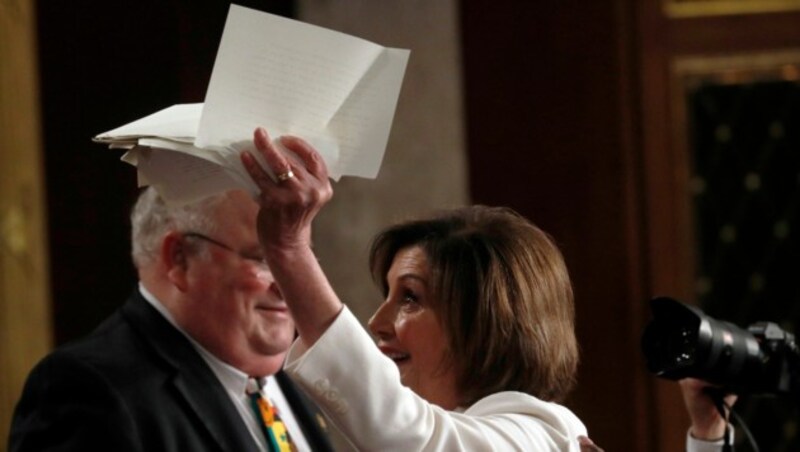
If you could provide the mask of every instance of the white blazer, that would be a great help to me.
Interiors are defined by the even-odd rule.
[[[543,401],[521,392],[501,392],[485,397],[463,411],[448,411],[426,401],[401,384],[396,364],[382,354],[351,312],[345,307],[321,338],[307,350],[300,341],[295,342],[288,355],[285,369],[307,392],[358,449],[368,451],[571,451],[580,451],[577,436],[587,434],[586,428],[578,418],[564,406]]]

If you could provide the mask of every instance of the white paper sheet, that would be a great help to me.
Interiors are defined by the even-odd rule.
[[[196,136],[200,118],[203,108],[203,103],[174,105],[125,125],[98,135],[93,139],[98,142],[115,142],[127,140],[136,140],[143,137],[155,137],[168,138],[177,141],[192,144]]]
[[[138,167],[140,182],[152,184],[171,202],[184,202],[236,186],[256,193],[257,189],[240,162],[240,151],[253,148],[252,138],[255,127],[265,127],[274,140],[285,134],[297,135],[307,140],[322,154],[332,178],[337,180],[344,175],[376,178],[383,158],[408,57],[409,50],[386,48],[356,37],[235,5],[231,5],[204,104],[176,105],[95,137],[95,141],[106,143],[112,148],[133,148],[124,159]]]
[[[185,153],[162,149],[138,146],[127,153],[126,158],[136,160],[140,181],[153,186],[168,203],[182,204],[202,199],[210,194],[237,188],[249,188],[252,193],[257,188],[251,180],[244,180],[236,173],[225,167]]]
[[[288,134],[301,136],[317,148],[323,156],[333,177],[352,175],[373,178],[377,175],[387,140],[409,52],[401,49],[389,49],[355,37],[307,24],[232,5],[228,17],[207,94],[196,144],[200,147],[215,146],[224,147],[251,135],[256,127],[264,125],[273,136]]]

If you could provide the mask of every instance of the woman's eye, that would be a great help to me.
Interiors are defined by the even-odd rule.
[[[413,304],[417,304],[419,300],[418,296],[413,292],[411,291],[405,291],[403,294],[402,299],[402,303],[405,305]]]

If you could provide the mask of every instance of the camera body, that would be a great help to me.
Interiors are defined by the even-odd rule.
[[[659,297],[651,300],[653,318],[642,335],[642,348],[649,371],[660,377],[675,380],[690,377],[701,379],[720,386],[726,391],[742,394],[761,394],[790,393],[796,396],[800,395],[800,382],[797,377],[800,364],[800,353],[795,343],[794,335],[781,329],[777,324],[769,322],[757,322],[744,329],[731,323],[714,319],[706,315],[698,308],[686,305],[668,297]]]

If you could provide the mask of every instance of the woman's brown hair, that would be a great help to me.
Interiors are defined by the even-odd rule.
[[[511,209],[481,206],[471,206],[443,212],[429,219],[407,222],[388,228],[376,237],[371,247],[370,264],[374,280],[388,293],[386,276],[397,252],[411,246],[420,246],[429,258],[434,309],[449,340],[450,351],[445,364],[456,366],[462,405],[467,406],[488,395],[502,391],[521,391],[547,401],[562,401],[574,384],[578,358],[578,349],[574,329],[574,311],[572,287],[562,255],[548,235]]]

